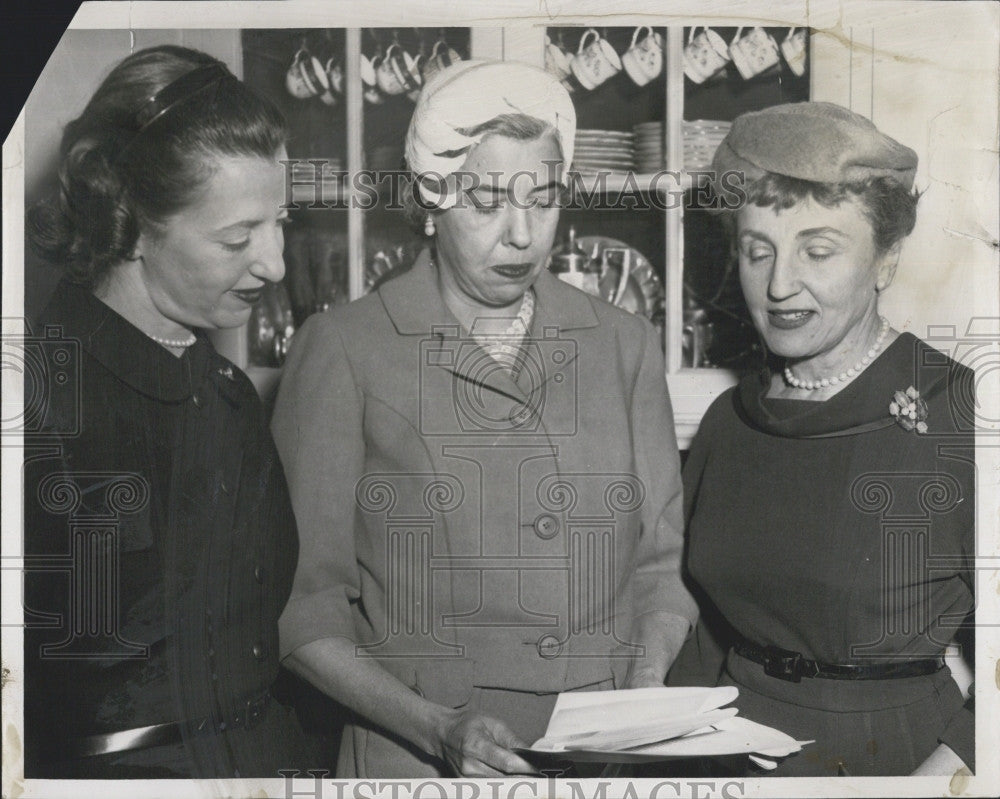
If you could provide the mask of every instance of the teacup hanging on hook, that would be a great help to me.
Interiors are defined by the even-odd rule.
[[[295,55],[286,73],[286,87],[291,95],[299,99],[306,99],[310,97],[320,95],[329,89],[329,82],[325,71],[318,59],[309,52],[303,39],[302,45]]]
[[[325,91],[319,95],[322,102],[333,107],[337,102],[337,95],[342,92],[343,78],[343,68],[336,57],[331,57],[325,65],[324,72],[327,78],[327,87]]]
[[[780,45],[781,52],[789,68],[796,76],[800,77],[805,74],[807,57],[807,35],[805,29],[792,28]]]
[[[373,33],[372,37],[376,43],[376,52],[371,58],[362,53],[360,57],[360,74],[363,85],[363,96],[366,101],[372,104],[381,104],[384,99],[378,88],[377,71],[384,57],[380,43]]]

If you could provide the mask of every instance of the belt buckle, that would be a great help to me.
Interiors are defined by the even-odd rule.
[[[764,669],[765,673],[770,676],[792,682],[801,682],[802,672],[802,657],[801,653],[774,647],[766,647]]]

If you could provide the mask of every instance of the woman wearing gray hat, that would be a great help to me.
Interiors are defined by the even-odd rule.
[[[738,118],[714,159],[715,174],[743,173],[745,202],[729,216],[746,304],[769,354],[769,368],[748,377],[709,407],[683,472],[689,541],[687,567],[701,594],[704,618],[670,674],[670,683],[736,684],[740,714],[812,743],[772,772],[781,776],[950,774],[963,765],[974,768],[974,717],[942,659],[944,650],[973,608],[974,462],[971,414],[973,373],[908,333],[899,333],[879,312],[879,298],[893,280],[903,241],[915,225],[917,194],[912,189],[917,156],[858,115],[828,102],[776,106]]]

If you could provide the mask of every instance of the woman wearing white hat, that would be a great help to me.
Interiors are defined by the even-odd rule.
[[[406,777],[524,773],[532,767],[511,750],[542,736],[558,691],[660,685],[697,612],[679,577],[681,543],[679,463],[660,350],[652,325],[560,282],[546,270],[573,145],[576,115],[564,87],[541,70],[515,63],[468,61],[445,69],[424,87],[411,123],[405,149],[416,189],[410,204],[431,244],[408,272],[357,302],[311,319],[296,335],[278,398],[273,431],[287,471],[303,544],[293,594],[280,626],[285,663],[357,714],[344,733],[338,776]]]

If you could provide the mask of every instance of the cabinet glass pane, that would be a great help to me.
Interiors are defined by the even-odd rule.
[[[288,150],[292,197],[299,207],[289,211],[290,223],[285,230],[285,279],[269,288],[248,322],[248,362],[250,366],[280,366],[292,333],[311,314],[347,301],[347,223],[339,176],[346,167],[346,123],[343,92],[343,64],[345,33],[344,29],[243,30],[244,76],[247,83],[276,103],[286,116],[289,126]]]
[[[664,323],[665,231],[664,210],[648,192],[649,174],[664,168],[665,114],[664,28],[630,27],[551,27],[546,30],[544,66],[561,80],[572,95],[578,120],[572,182],[576,189],[562,214],[550,267],[567,281],[635,313],[643,314],[662,329]],[[582,273],[565,271],[569,261],[559,259],[569,251],[569,231],[585,257]]]
[[[729,60],[711,76],[704,77],[712,63],[702,71],[688,62],[698,56],[699,37],[708,36],[730,48],[735,39],[751,36],[751,29],[715,28],[706,34],[706,28],[685,28],[684,41],[689,49],[685,54],[683,145],[686,170],[708,169],[713,151],[733,119],[740,114],[783,103],[809,100],[809,62],[806,56],[790,65],[781,46],[792,32],[789,28],[755,29],[753,47],[745,50],[760,57],[756,65],[748,59]],[[740,372],[761,364],[764,352],[749,318],[739,285],[737,264],[720,217],[699,207],[690,193],[685,207],[684,228],[683,366],[690,367],[721,367]],[[772,63],[750,79],[743,72]],[[808,54],[808,31],[804,32]]]
[[[415,61],[416,69],[426,73],[433,59],[433,69],[455,60],[470,58],[470,28],[405,28],[401,29],[365,29],[362,33],[361,47],[363,57],[376,67],[376,86],[365,86],[363,118],[363,167],[371,171],[378,194],[377,201],[365,211],[364,288],[366,292],[394,276],[408,270],[426,242],[421,230],[415,228],[406,220],[400,207],[402,182],[399,177],[404,169],[404,141],[420,88],[399,87],[387,74],[378,74],[378,66],[384,64],[387,56],[395,56],[403,64]]]

